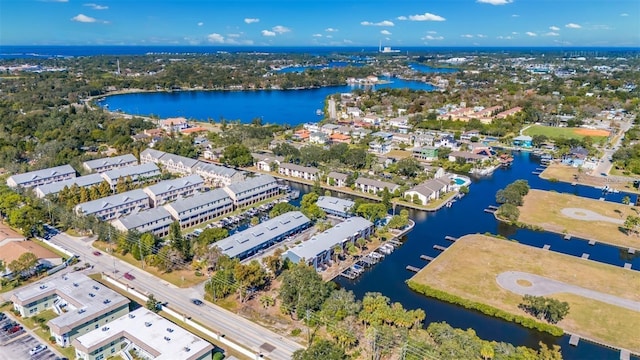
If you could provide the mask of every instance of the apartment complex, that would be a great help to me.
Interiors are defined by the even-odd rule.
[[[149,208],[149,199],[146,193],[142,189],[137,189],[91,201],[79,204],[74,209],[77,215],[94,215],[99,219],[105,221],[110,220],[142,210]]]
[[[126,154],[124,155],[91,160],[83,162],[83,168],[90,172],[101,173],[114,169],[122,167],[132,166],[138,164],[138,162],[134,155],[130,154]]]
[[[149,196],[151,207],[157,207],[172,201],[192,196],[201,190],[204,184],[203,179],[198,175],[190,175],[188,176],[176,179],[163,181],[145,188],[142,190]]]
[[[56,195],[66,187],[70,188],[75,185],[79,187],[89,188],[93,186],[97,186],[104,181],[105,181],[101,174],[90,174],[85,176],[75,177],[67,180],[41,185],[36,187],[35,192],[36,196],[40,198],[44,198],[48,195]]]
[[[69,165],[63,165],[61,166],[39,170],[15,175],[9,177],[6,182],[8,186],[13,188],[18,187],[32,188],[42,185],[71,179],[76,177],[76,171]]]
[[[115,190],[119,180],[130,180],[134,183],[140,182],[160,176],[161,174],[160,170],[157,165],[149,163],[144,164],[118,168],[107,171],[101,174],[104,179],[108,182],[112,190]]]
[[[272,176],[266,175],[259,175],[252,178],[248,178],[241,182],[231,184],[223,188],[232,199],[234,206],[239,207],[245,206],[267,199],[276,195],[279,193],[279,188],[277,182]]]
[[[159,237],[163,237],[168,235],[170,225],[174,220],[171,214],[164,207],[158,207],[128,215],[117,219],[112,222],[112,225],[117,229],[121,231],[130,231],[134,230],[140,233],[150,232]]]
[[[178,220],[182,228],[190,227],[212,219],[227,213],[233,211],[233,202],[230,196],[222,189],[213,189],[211,191],[200,193],[190,198],[181,199],[163,206],[172,215],[174,219]]]

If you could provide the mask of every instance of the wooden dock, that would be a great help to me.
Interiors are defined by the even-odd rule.
[[[564,237],[564,240],[570,240],[572,236],[570,234],[566,234]]]
[[[492,213],[492,214],[496,212],[498,210],[486,208],[485,210],[484,208],[484,212],[488,213]]]
[[[632,264],[630,263],[625,263],[624,266],[625,269],[630,269],[632,268]]]
[[[426,255],[421,255],[420,258],[421,259],[426,261],[430,261],[434,260],[434,258]]]
[[[622,349],[620,352],[620,360],[629,360],[630,358],[630,351],[625,349]]]
[[[631,255],[635,254],[635,249],[631,248],[628,249],[628,254],[632,254]]]
[[[595,240],[591,240],[587,243],[592,246],[596,244],[596,241]]]
[[[420,271],[422,269],[409,265],[407,265],[405,269],[413,272],[417,272],[416,273]]]
[[[446,247],[439,245],[433,245],[433,248],[437,250],[443,251],[446,250]]]
[[[489,209],[498,210],[499,207],[494,205],[490,205],[486,207]]]
[[[579,342],[580,338],[578,335],[572,334],[570,337],[569,344],[573,346],[577,346]]]
[[[402,242],[399,241],[394,239],[390,239],[392,240],[388,240],[387,242],[395,246],[396,248],[402,245]]]
[[[459,239],[452,236],[445,236],[445,240],[451,241],[454,242],[458,240]]]
[[[583,259],[589,259],[589,256],[591,256],[587,253],[583,253],[581,257]]]
[[[530,174],[535,175],[539,175],[542,173],[538,171],[534,171]]]
[[[549,244],[545,244],[543,247],[544,250],[549,250],[551,246]]]

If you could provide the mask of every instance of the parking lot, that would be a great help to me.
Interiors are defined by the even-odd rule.
[[[37,338],[28,333],[23,329],[16,331],[8,330],[4,330],[5,327],[15,322],[8,317],[0,321],[0,360],[28,360],[32,359],[45,360],[53,360],[59,358],[49,348],[35,355],[30,355],[29,351],[37,345],[42,344],[46,345]],[[8,328],[9,329],[16,329],[15,325]]]

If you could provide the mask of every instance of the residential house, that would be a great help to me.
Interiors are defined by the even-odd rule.
[[[328,214],[346,218],[351,216],[351,211],[355,204],[353,200],[339,198],[330,196],[320,196],[316,203],[323,211]]]
[[[178,117],[174,118],[169,118],[160,121],[160,125],[162,129],[166,130],[168,132],[177,132],[188,128],[188,124],[186,118],[182,117]]]
[[[530,148],[533,147],[532,138],[532,137],[524,135],[520,135],[520,136],[515,137],[512,141],[513,146],[518,147],[526,148]]]
[[[481,163],[487,160],[489,160],[489,156],[471,153],[472,152],[458,151],[452,151],[449,155],[448,160],[452,162],[460,160],[466,163]]]
[[[149,208],[149,198],[145,192],[141,189],[137,189],[91,201],[79,204],[74,209],[76,214],[80,216],[95,216],[99,219],[104,221],[116,219],[116,218]]]
[[[230,196],[233,201],[234,206],[241,207],[249,205],[276,196],[279,192],[279,188],[277,182],[272,176],[266,175],[259,175],[255,177],[248,178],[243,181],[230,184],[223,188],[226,193]]]
[[[417,147],[422,147],[426,146],[429,147],[433,147],[435,142],[435,137],[431,134],[419,134],[414,136],[414,146]]]
[[[274,171],[278,168],[280,164],[284,162],[284,157],[271,154],[253,153],[252,155],[255,161],[254,165],[255,165],[258,170],[269,172]]]
[[[171,203],[164,205],[164,208],[178,221],[183,229],[189,227],[194,226],[203,222],[208,221],[233,211],[233,201],[226,191],[221,188],[217,188],[210,191],[204,192],[189,198],[180,199]]]
[[[381,141],[380,139],[376,139],[376,140],[370,142],[369,145],[369,151],[375,154],[385,154],[391,151],[392,147],[392,142],[390,141]]]
[[[170,180],[162,181],[150,186],[144,188],[143,191],[149,196],[151,207],[157,207],[171,201],[192,196],[201,190],[204,184],[204,180],[198,175],[194,174],[189,176]]]
[[[434,147],[423,146],[421,147],[417,147],[412,149],[412,156],[417,159],[421,161],[431,162],[437,160],[438,160],[438,148]]]
[[[292,139],[298,141],[303,141],[309,139],[310,137],[311,132],[309,130],[303,129],[302,129],[295,131],[295,132],[292,138]],[[315,132],[313,133],[317,133],[319,132]]]
[[[327,175],[327,184],[331,186],[345,187],[347,184],[346,182],[349,175],[341,173],[332,171],[328,174]]]
[[[76,177],[76,172],[69,164],[56,167],[38,170],[11,176],[6,180],[7,185],[12,188],[21,187],[29,188],[51,183],[62,181],[74,178]]]
[[[444,178],[435,178],[427,181],[416,186],[407,191],[405,191],[404,196],[408,201],[414,201],[414,199],[418,199],[421,205],[426,205],[429,201],[438,199],[446,193],[452,190],[451,180]]]
[[[458,148],[458,144],[454,137],[452,135],[448,134],[443,134],[434,144],[435,147],[446,147],[451,149],[455,149]]]
[[[309,135],[309,142],[314,144],[323,145],[327,143],[329,139],[327,135],[325,133],[319,132],[314,132]]]
[[[332,134],[336,132],[340,127],[339,125],[333,124],[325,124],[320,128],[320,132],[327,135],[327,136]]]
[[[174,220],[171,214],[164,207],[157,207],[151,209],[128,215],[114,220],[111,224],[117,229],[121,231],[126,232],[135,230],[139,233],[151,233],[159,237],[163,237],[168,235],[170,225]]]
[[[108,182],[112,190],[115,190],[119,181],[126,181],[130,180],[134,183],[140,183],[160,176],[161,174],[160,170],[154,163],[146,163],[140,165],[118,168],[110,170],[101,174],[104,180]]]
[[[498,119],[502,119],[520,112],[523,109],[520,107],[515,107],[499,113],[495,116]]]
[[[478,140],[480,136],[480,132],[477,130],[470,130],[461,134],[460,139],[460,140],[467,141],[471,141],[472,138],[478,138]]]
[[[334,133],[330,135],[329,139],[331,143],[343,143],[350,144],[351,142],[351,138],[349,135],[345,135],[340,133]]]
[[[295,164],[289,163],[281,163],[278,168],[279,174],[292,177],[299,178],[306,180],[310,180],[314,181],[318,179],[319,169],[312,167],[303,166]]]
[[[90,172],[100,173],[108,171],[117,168],[135,165],[137,165],[138,161],[133,154],[126,154],[124,155],[91,160],[83,162],[83,168]]]
[[[360,177],[355,181],[355,185],[360,191],[368,193],[377,193],[384,190],[385,188],[392,193],[399,189],[400,187],[399,185],[387,182],[372,179]]]

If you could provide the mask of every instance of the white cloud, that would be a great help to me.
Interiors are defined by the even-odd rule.
[[[555,32],[548,32],[543,35],[547,36],[559,36],[559,33]]]
[[[110,7],[92,3],[87,3],[83,5],[89,7],[90,7],[94,10],[106,10]]]
[[[348,39],[345,39],[344,38],[343,43],[347,44],[351,44],[354,42]]]
[[[328,28],[323,31],[327,32],[338,32],[338,29],[332,28]]]
[[[405,16],[399,16],[395,19],[403,21],[407,20],[409,19]]]
[[[387,30],[383,30],[379,32],[383,35],[392,35],[390,34],[392,33]]]
[[[244,22],[248,24],[257,23],[261,20],[257,18],[246,18],[245,17]]]
[[[90,17],[83,14],[79,14],[77,15],[70,20],[83,23],[93,23],[97,21],[95,18]]]
[[[512,13],[511,17],[517,18],[521,16],[518,14],[513,14]]]
[[[579,29],[582,27],[578,24],[573,23],[569,23],[564,26],[567,28],[575,29]]]
[[[226,35],[228,36],[226,37],[231,38],[238,38],[242,35],[241,34],[231,33]]]
[[[199,22],[198,21],[197,26],[202,26],[205,24],[203,22]]]
[[[427,31],[428,34],[437,34],[437,32],[432,30],[431,31]]]
[[[629,16],[629,14],[625,13],[621,13],[620,16],[625,17]]]
[[[473,38],[474,36],[470,34],[464,34],[462,35],[461,36],[461,37],[466,38]]]
[[[334,37],[331,35],[327,35],[324,37],[329,38],[330,38],[330,39]]]
[[[366,26],[387,26],[391,27],[395,25],[394,23],[388,20],[385,20],[380,22],[374,23],[368,21],[364,21],[360,23],[361,25]]]
[[[560,29],[559,27],[555,26],[550,26],[549,29],[553,31],[559,31]]]
[[[281,34],[292,31],[289,28],[279,25],[272,27],[272,31],[276,33]]]
[[[513,2],[513,0],[477,0],[478,3],[482,3],[494,5],[503,5],[508,4]]]
[[[498,39],[510,40],[514,38],[511,36],[497,36],[497,40]]]
[[[425,13],[423,14],[410,15],[408,20],[415,21],[445,21],[446,19],[441,16],[429,13]]]
[[[313,34],[312,37],[323,37],[323,35],[321,34],[316,33],[318,34]]]
[[[479,38],[486,38],[487,36],[483,34],[477,34],[476,36]]]
[[[537,35],[537,33],[529,31],[525,33],[527,35],[531,37],[536,37]]]
[[[607,25],[603,24],[597,24],[592,26],[592,29],[597,30],[611,30],[611,27]]]
[[[261,33],[263,36],[268,37],[272,37],[276,36],[276,33],[272,31],[266,30],[262,30]]]
[[[212,33],[207,36],[207,40],[212,43],[223,43],[225,42],[225,38],[220,34],[216,33]]]
[[[441,36],[437,36],[427,35],[421,39],[424,40],[442,40],[445,38]]]

